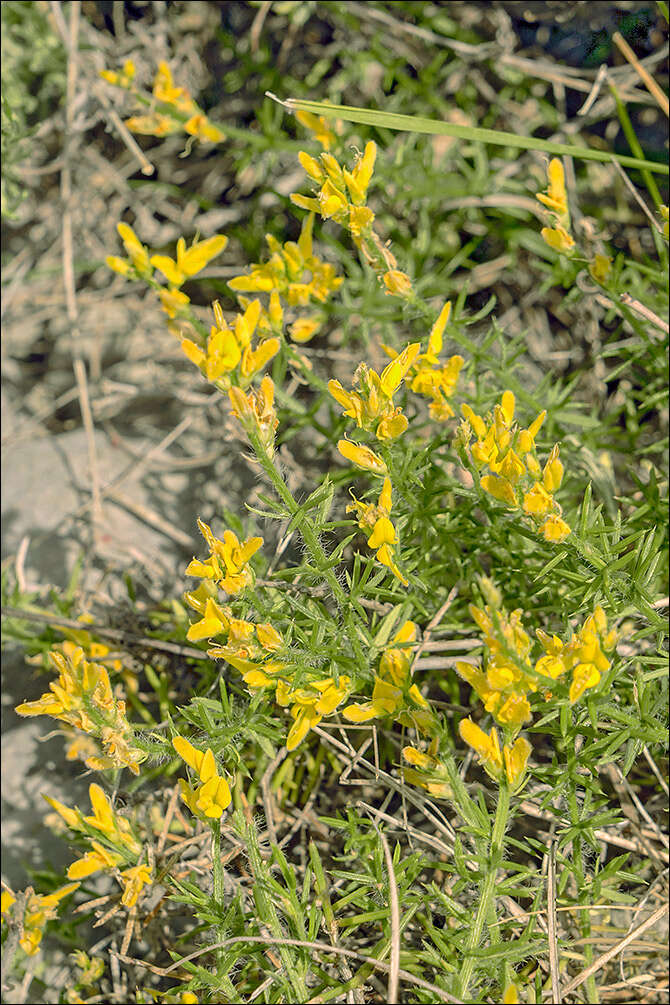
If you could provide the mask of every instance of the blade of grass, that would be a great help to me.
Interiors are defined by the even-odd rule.
[[[642,149],[627,111],[614,84],[609,80],[608,84],[615,101],[618,115],[622,129],[632,152],[638,156],[642,156]],[[654,204],[658,210],[663,203],[655,180],[649,172],[649,162],[647,162],[641,173]]]
[[[267,96],[277,101],[291,111],[305,111],[328,118],[337,118],[387,129],[437,135],[443,135],[501,146],[537,150],[557,155],[568,155],[579,159],[606,162],[616,161],[626,167],[643,171],[654,171],[666,175],[670,173],[668,165],[598,150],[531,137],[525,137],[497,130],[459,125],[438,120],[368,109],[289,98],[283,102],[270,92],[266,92]]]

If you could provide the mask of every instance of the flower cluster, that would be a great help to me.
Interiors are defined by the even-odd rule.
[[[429,335],[427,351],[416,356],[412,363],[409,373],[411,390],[431,399],[429,410],[431,417],[437,421],[445,421],[455,415],[448,401],[455,389],[464,360],[460,355],[455,355],[442,362],[439,357],[443,346],[443,334],[451,313],[451,301],[446,301]],[[384,351],[395,360],[397,353],[384,344]]]
[[[258,372],[263,369],[279,350],[280,343],[278,338],[262,338],[254,348],[253,340],[261,315],[262,308],[259,299],[248,304],[244,313],[236,315],[232,328],[226,321],[218,301],[213,305],[215,322],[206,341],[202,347],[187,338],[182,339],[181,346],[185,354],[201,371],[208,380],[219,383],[224,390],[231,387],[233,375],[241,386],[247,387]]]
[[[359,527],[368,535],[367,545],[376,551],[376,558],[382,564],[388,567],[404,586],[408,585],[408,581],[402,574],[395,563],[394,556],[394,548],[397,542],[396,530],[390,519],[390,514],[392,502],[392,487],[390,479],[386,477],[376,505],[371,503],[363,503],[354,497],[352,505],[347,506],[347,512],[356,512]]]
[[[30,887],[26,892],[25,904],[22,918],[16,920],[22,930],[22,934],[19,939],[19,944],[27,955],[32,956],[39,951],[45,928],[48,922],[56,918],[59,902],[79,887],[80,883],[74,882],[61,887],[50,894],[44,895],[36,894]],[[0,910],[3,920],[9,920],[12,916],[11,909],[17,901],[17,897],[10,889],[4,889],[1,895]]]
[[[214,639],[223,635],[226,641],[218,641],[206,651],[213,658],[223,658],[240,673],[250,693],[254,694],[260,689],[274,691],[276,702],[282,707],[289,707],[293,721],[286,740],[288,750],[295,749],[311,729],[325,716],[331,714],[348,693],[351,682],[347,676],[341,674],[337,681],[332,677],[324,677],[296,683],[294,671],[274,654],[285,646],[283,636],[269,623],[254,623],[234,617],[232,609],[215,601],[204,583],[196,592],[186,594],[187,603],[201,615],[201,620],[191,625],[187,635],[189,640]]]
[[[476,752],[483,767],[494,780],[499,782],[504,775],[511,790],[516,792],[521,786],[525,778],[528,759],[532,749],[530,743],[523,737],[519,737],[511,744],[504,744],[501,752],[497,728],[492,727],[488,735],[468,717],[459,723],[459,732],[463,740]]]
[[[347,392],[338,380],[329,380],[328,390],[338,403],[344,407],[344,414],[354,419],[358,427],[375,433],[376,437],[382,441],[394,439],[401,435],[408,427],[408,422],[400,407],[393,404],[393,395],[397,391],[420,350],[420,343],[411,343],[392,362],[387,365],[380,375],[363,363],[357,369],[353,379],[359,390]]]
[[[269,295],[269,305],[262,313],[260,324],[262,330],[277,334],[281,333],[284,319],[284,307],[282,301],[291,308],[308,307],[312,301],[324,304],[341,285],[344,277],[337,276],[334,267],[314,255],[312,237],[314,214],[310,213],[304,222],[297,242],[288,241],[282,245],[271,235],[265,235],[271,254],[268,262],[252,264],[248,273],[234,277],[228,284],[236,293],[260,293]],[[295,318],[287,329],[293,341],[304,343],[310,341],[319,330],[323,322],[323,316],[318,313]],[[240,302],[244,306],[247,302],[240,296]]]
[[[570,254],[576,244],[570,233],[570,217],[565,186],[564,168],[560,159],[554,157],[549,163],[547,170],[548,178],[548,189],[546,193],[537,193],[536,197],[549,211],[553,218],[553,226],[543,228],[540,233],[546,243],[555,250],[564,254]]]
[[[204,754],[183,737],[178,735],[173,738],[172,743],[175,750],[182,759],[198,776],[199,784],[194,788],[182,779],[179,780],[182,800],[196,816],[205,821],[220,818],[231,802],[231,793],[227,780],[218,774],[212,750],[208,747]]]
[[[176,259],[163,255],[151,255],[149,251],[140,241],[130,226],[124,223],[118,223],[117,230],[123,242],[128,257],[108,256],[105,261],[109,268],[127,278],[144,280],[154,287],[169,318],[174,319],[190,302],[190,298],[179,288],[189,279],[201,272],[227,245],[228,237],[220,234],[202,241],[196,241],[188,248],[183,237],[178,239],[176,249]],[[155,276],[154,269],[159,270],[168,282],[168,287],[161,286]]]
[[[223,657],[239,671],[250,693],[254,694],[260,689],[274,692],[275,700],[280,707],[288,708],[293,721],[286,739],[287,750],[292,751],[300,744],[310,730],[326,716],[332,714],[349,692],[352,680],[347,676],[341,674],[337,680],[331,676],[295,682],[295,672],[286,663],[270,655],[285,644],[281,636],[270,624],[253,624],[242,622],[246,630],[245,644],[239,646],[236,640],[229,635],[227,645],[210,647],[207,654],[215,658]],[[260,648],[254,645],[253,635],[254,629]]]
[[[78,808],[71,809],[55,799],[44,795],[46,800],[64,821],[71,830],[82,833],[88,838],[91,850],[70,865],[67,872],[68,879],[80,880],[100,871],[112,871],[119,879],[123,888],[121,903],[127,907],[134,907],[143,888],[152,883],[152,872],[149,866],[138,861],[142,853],[142,845],[128,819],[115,812],[109,800],[100,786],[93,784],[88,788],[93,813],[85,817]],[[125,869],[118,871],[121,865],[127,865]]]
[[[487,592],[493,602],[482,607],[470,605],[470,613],[483,633],[483,642],[488,652],[485,669],[460,661],[456,663],[457,672],[473,687],[485,708],[501,726],[515,731],[532,718],[528,694],[540,691],[548,701],[553,695],[555,683],[570,674],[569,701],[574,704],[588,688],[595,687],[611,664],[607,654],[613,652],[617,639],[616,630],[607,630],[607,620],[602,608],[597,606],[578,631],[573,633],[569,643],[563,643],[556,635],[550,636],[540,628],[535,632],[545,653],[534,661],[531,657],[531,639],[522,626],[520,609],[507,614],[493,588]]]
[[[298,154],[300,162],[307,175],[320,187],[314,197],[308,197],[295,193],[291,195],[292,202],[300,207],[320,214],[324,220],[331,218],[349,230],[355,241],[359,242],[363,233],[370,230],[374,217],[373,212],[365,205],[369,186],[372,178],[377,149],[375,143],[370,141],[351,172],[341,166],[332,154],[325,152],[317,159],[302,151]]]
[[[121,71],[100,70],[100,76],[109,83],[129,91],[134,95],[139,104],[151,106],[148,113],[131,117],[124,123],[131,132],[160,137],[183,131],[203,142],[218,143],[226,138],[224,133],[212,123],[191,96],[186,88],[175,86],[170,68],[166,62],[161,61],[154,79],[151,98],[134,86],[135,66],[131,60],[126,60]]]
[[[433,722],[433,714],[428,703],[421,694],[416,684],[412,683],[412,662],[411,645],[417,638],[418,629],[414,622],[406,621],[395,635],[391,643],[381,655],[371,700],[367,702],[348,705],[342,711],[343,716],[350,721],[359,723],[383,716],[391,716],[403,725],[415,728],[424,733],[428,732]]]
[[[248,564],[250,559],[263,544],[263,537],[252,537],[241,543],[233,531],[225,529],[222,541],[215,537],[208,525],[199,519],[198,526],[208,546],[210,553],[209,558],[203,561],[194,558],[186,569],[187,575],[210,580],[227,593],[233,595],[238,593],[253,583],[253,574]]]
[[[546,654],[538,660],[535,666],[535,672],[556,681],[570,672],[572,676],[569,691],[569,699],[571,703],[576,702],[586,690],[595,687],[600,681],[602,674],[609,670],[611,662],[607,655],[613,652],[617,642],[618,634],[614,628],[608,631],[607,618],[602,608],[599,604],[577,632],[573,632],[569,643],[563,643],[556,635],[550,636],[541,629],[536,630],[536,634]]]
[[[437,738],[434,738],[425,752],[410,745],[404,747],[402,751],[403,758],[411,767],[403,767],[402,771],[404,780],[409,783],[424,788],[433,798],[450,798],[452,791],[445,765],[437,756],[439,744]]]
[[[561,542],[571,533],[570,528],[561,516],[561,508],[552,495],[561,485],[564,469],[559,457],[559,446],[554,444],[543,470],[536,456],[535,439],[546,417],[546,411],[541,412],[527,429],[520,429],[514,421],[515,401],[513,393],[508,390],[503,393],[501,401],[486,420],[478,415],[466,404],[462,404],[462,411],[467,421],[461,424],[458,436],[459,445],[468,448],[473,432],[477,440],[469,450],[476,469],[488,468],[490,473],[481,477],[480,484],[486,492],[512,509],[518,510],[531,517],[539,532],[549,542]]]
[[[373,230],[374,213],[366,204],[368,190],[372,177],[377,149],[375,143],[370,140],[351,171],[342,167],[330,152],[323,152],[318,159],[304,152],[299,152],[299,160],[307,175],[319,188],[310,197],[293,192],[291,199],[294,204],[309,211],[319,213],[323,219],[332,219],[349,231],[355,244],[375,271],[379,279],[384,283],[387,293],[408,299],[413,295],[410,277],[398,269],[396,259]]]
[[[53,650],[49,657],[59,673],[58,681],[50,683],[50,690],[35,701],[25,702],[15,709],[20,716],[49,715],[99,739],[105,752],[101,755],[93,754],[86,759],[86,766],[96,770],[127,767],[135,774],[139,774],[139,764],[144,758],[144,753],[132,745],[133,731],[126,717],[125,702],[114,695],[106,668],[100,664],[87,661],[83,650],[77,646],[69,655]]]

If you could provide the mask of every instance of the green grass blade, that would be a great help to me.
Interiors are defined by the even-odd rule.
[[[369,109],[289,98],[283,104],[291,111],[305,111],[328,118],[338,118],[348,121],[394,130],[437,135],[443,135],[501,146],[542,151],[555,155],[565,155],[580,159],[607,162],[617,161],[623,167],[656,172],[667,175],[669,171],[668,165],[598,150],[531,137],[526,137],[501,131],[454,124],[439,120]]]

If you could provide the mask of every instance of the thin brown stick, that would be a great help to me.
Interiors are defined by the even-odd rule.
[[[95,546],[98,529],[102,521],[102,506],[95,440],[95,432],[92,418],[85,365],[81,353],[79,323],[74,266],[72,208],[73,197],[71,164],[74,150],[74,111],[78,74],[78,40],[81,4],[79,0],[71,0],[67,47],[67,66],[63,163],[61,174],[61,198],[63,209],[62,232],[62,264],[67,316],[70,327],[74,373],[79,395],[80,409],[87,442],[89,475],[91,483],[92,519],[93,542]]]
[[[653,912],[647,919],[609,950],[603,954],[577,976],[563,989],[563,993],[566,998],[570,995],[590,977],[604,967],[630,944],[638,940],[644,932],[655,925],[668,911],[668,904],[666,903]],[[550,989],[543,994],[543,1000],[551,1000],[554,990]]]
[[[2,617],[11,618],[72,629],[92,631],[102,637],[122,643],[132,644],[187,657],[202,659],[207,659],[206,653],[201,650],[139,635],[127,631],[109,628],[97,623],[86,623],[48,614],[6,606],[1,606],[0,611]]]
[[[185,963],[206,953],[237,944],[252,944],[286,946],[291,946],[344,956],[358,960],[388,974],[391,970],[391,966],[374,957],[321,942],[292,939],[284,939],[262,936],[238,936],[215,943],[197,950],[166,968],[159,968],[149,964],[142,960],[127,957],[117,953],[113,954],[122,962],[143,967],[160,976],[168,976]],[[445,992],[437,986],[428,982],[401,968],[399,974],[403,980],[429,991],[439,1000],[456,1005],[460,1005],[460,999]]]
[[[629,45],[617,30],[612,36],[613,40],[625,58],[636,71],[650,93],[656,100],[666,116],[670,116],[670,103],[668,98],[664,93],[656,82],[642,65]]]
[[[391,939],[390,964],[387,999],[389,1003],[398,1002],[400,961],[400,921],[398,895],[393,859],[387,839],[375,821],[371,819],[372,824],[379,837],[384,854],[388,876],[389,888],[389,903]]]

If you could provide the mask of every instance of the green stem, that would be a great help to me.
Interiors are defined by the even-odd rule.
[[[302,537],[318,570],[327,582],[339,607],[344,608],[348,603],[348,599],[342,587],[331,569],[327,567],[328,559],[319,541],[318,536],[308,516],[304,514],[298,525]],[[273,487],[292,517],[296,516],[300,508],[270,456],[258,436],[252,428],[249,435],[254,450],[265,472],[272,483]]]
[[[224,905],[224,871],[221,859],[221,833],[219,820],[211,820],[212,840],[211,844],[213,885],[213,899],[217,916],[221,916]],[[235,1001],[239,995],[232,982],[224,972],[226,967],[226,954],[225,949],[219,947],[216,951],[217,971],[217,977],[220,983],[220,988],[229,1000]],[[228,934],[225,925],[219,923],[216,927],[218,943],[224,942]]]
[[[488,871],[480,886],[480,896],[475,919],[470,931],[466,952],[466,957],[460,974],[460,997],[465,1001],[476,961],[473,953],[479,946],[485,921],[495,910],[495,895],[497,875],[503,852],[505,832],[508,820],[510,803],[510,791],[504,779],[500,784],[498,801],[490,844],[489,865]]]

